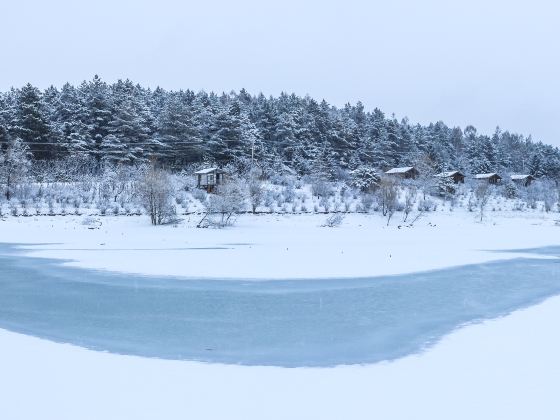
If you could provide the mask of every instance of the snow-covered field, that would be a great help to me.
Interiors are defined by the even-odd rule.
[[[0,330],[0,418],[13,419],[249,419],[413,419],[556,419],[560,414],[560,404],[557,398],[557,381],[560,376],[560,340],[556,333],[560,310],[560,297],[552,298],[540,305],[513,313],[509,316],[457,330],[428,351],[392,362],[365,366],[343,366],[332,368],[300,368],[248,367],[148,359],[95,352]],[[559,245],[558,213],[490,213],[483,223],[476,222],[474,213],[459,211],[430,213],[411,226],[406,228],[397,216],[388,228],[378,215],[350,215],[339,228],[321,228],[325,215],[292,215],[242,216],[235,227],[222,230],[196,229],[194,216],[177,226],[151,227],[146,217],[104,217],[98,230],[82,225],[83,217],[18,217],[0,221],[0,242],[49,244],[29,247],[33,256],[69,259],[81,267],[150,274],[163,274],[197,278],[245,278],[258,279],[349,277],[404,273],[520,256],[503,250]]]
[[[0,223],[0,241],[8,243],[38,243],[42,245],[28,247],[34,256],[69,259],[74,266],[138,273],[200,278],[276,279],[287,278],[349,278],[413,272],[520,256],[499,251],[559,245],[560,213],[491,213],[483,223],[478,222],[474,213],[457,211],[428,213],[409,228],[396,215],[390,226],[386,226],[386,220],[377,214],[349,214],[338,228],[320,227],[325,221],[326,215],[241,215],[236,226],[225,229],[198,229],[194,227],[201,216],[187,216],[184,222],[176,226],[151,227],[147,217],[106,216],[97,218],[101,225],[97,230],[83,224],[84,216],[50,216],[8,218]]]

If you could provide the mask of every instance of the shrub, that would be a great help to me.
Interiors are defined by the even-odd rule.
[[[344,219],[344,214],[340,213],[335,213],[330,215],[326,218],[325,223],[321,226],[326,227],[339,227],[342,223]]]

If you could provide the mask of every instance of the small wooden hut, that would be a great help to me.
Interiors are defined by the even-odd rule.
[[[208,192],[212,192],[216,187],[225,183],[226,177],[226,172],[220,169],[214,167],[200,170],[194,173],[197,178],[197,188],[204,189]]]
[[[416,168],[412,167],[399,167],[397,168],[393,168],[385,172],[386,175],[397,177],[404,179],[415,179],[419,176],[419,172]]]
[[[501,182],[502,178],[498,174],[494,173],[485,173],[483,174],[477,174],[476,173],[475,178],[477,181],[486,182],[490,184],[497,184]]]
[[[465,175],[458,171],[445,171],[447,172],[442,172],[436,175],[436,177],[441,178],[448,179],[452,179],[455,184],[464,183]]]
[[[516,174],[512,175],[511,176],[511,180],[515,183],[523,186],[526,187],[530,186],[531,184],[535,179],[532,175]]]

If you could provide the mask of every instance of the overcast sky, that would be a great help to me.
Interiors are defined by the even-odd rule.
[[[60,86],[67,81],[77,83],[98,73],[108,83],[124,77],[147,86],[180,89],[227,91],[244,87],[252,93],[278,94],[283,91],[324,99],[335,105],[361,100],[367,109],[380,108],[389,115],[394,112],[398,118],[406,116],[413,122],[444,121],[450,125],[474,125],[482,132],[492,133],[496,126],[525,134],[548,143],[560,145],[559,99],[560,95],[560,6],[554,1],[479,0],[461,1],[425,0],[345,1],[192,1],[168,0],[146,1],[7,0],[0,3],[0,91],[29,82],[42,88],[52,85]]]

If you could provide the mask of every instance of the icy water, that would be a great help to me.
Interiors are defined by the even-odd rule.
[[[135,276],[64,267],[55,261],[25,257],[7,245],[0,245],[0,328],[92,349],[139,356],[250,365],[269,365],[290,367],[372,363],[399,358],[422,350],[462,325],[505,315],[514,310],[529,306],[560,293],[560,259],[525,258],[407,275],[347,280],[307,280],[266,282],[226,281],[203,281]],[[552,256],[560,255],[559,247],[531,251]]]

